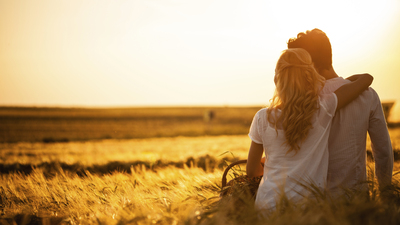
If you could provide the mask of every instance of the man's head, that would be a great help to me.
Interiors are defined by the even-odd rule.
[[[302,32],[298,34],[296,38],[290,38],[288,42],[288,48],[302,48],[306,50],[311,56],[315,67],[318,72],[325,70],[330,70],[332,67],[332,51],[330,42],[326,34],[322,31],[316,28],[312,30],[308,30],[304,33]]]

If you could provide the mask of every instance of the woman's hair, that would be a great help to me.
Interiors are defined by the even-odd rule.
[[[294,48],[283,51],[277,63],[274,78],[276,89],[270,105],[267,110],[268,121],[275,126],[276,132],[279,123],[285,132],[286,142],[289,148],[287,153],[293,150],[297,153],[300,148],[300,143],[305,140],[309,131],[312,127],[312,117],[318,109],[318,95],[325,82],[324,78],[318,74],[313,65],[312,58],[306,50],[299,48]],[[281,114],[276,113],[279,108],[281,110]]]

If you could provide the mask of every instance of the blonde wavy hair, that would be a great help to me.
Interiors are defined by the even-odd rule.
[[[325,79],[317,73],[313,65],[312,59],[306,50],[299,48],[291,48],[283,51],[276,65],[274,82],[275,80],[276,89],[273,97],[267,110],[268,121],[275,126],[275,130],[277,131],[278,124],[281,125],[285,133],[286,140],[285,144],[289,147],[288,153],[294,150],[297,153],[300,148],[300,144],[305,140],[310,130],[313,126],[311,121],[313,116],[319,108],[318,99],[318,94],[325,83]],[[279,108],[281,110],[281,114],[276,113]]]

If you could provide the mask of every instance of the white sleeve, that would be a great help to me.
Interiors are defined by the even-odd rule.
[[[328,94],[320,95],[320,101],[319,120],[321,126],[326,127],[331,123],[333,117],[334,117],[336,110],[338,101],[337,98],[336,94],[332,93]]]
[[[261,110],[257,112],[254,117],[252,123],[250,127],[249,136],[252,141],[258,144],[262,144],[262,136],[260,133],[260,115],[259,115]]]
[[[392,176],[393,170],[393,152],[390,138],[386,122],[384,116],[381,104],[378,94],[371,88],[373,91],[374,96],[372,99],[373,103],[370,112],[369,124],[368,131],[371,141],[372,152],[374,157],[375,165],[375,171],[380,188],[383,187],[391,183]]]
[[[321,105],[325,108],[329,115],[333,117],[335,114],[335,112],[337,107],[338,101],[337,97],[335,93],[329,93],[331,94],[326,94],[320,95],[321,101]]]

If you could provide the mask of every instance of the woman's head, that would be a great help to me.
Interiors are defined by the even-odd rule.
[[[289,151],[294,150],[299,150],[299,145],[306,137],[309,131],[312,127],[311,121],[312,117],[318,108],[318,95],[325,82],[324,78],[318,74],[313,65],[312,59],[306,50],[299,48],[288,49],[283,52],[278,60],[275,71],[275,77],[274,79],[276,87],[275,95],[272,99],[271,104],[267,111],[269,121],[277,126],[279,124],[283,127],[289,148]],[[282,110],[280,114],[276,113],[272,117],[271,112],[278,109]]]
[[[283,51],[276,65],[274,82],[275,82],[277,93],[283,102],[294,95],[299,95],[307,93],[313,91],[316,95],[324,85],[324,78],[319,75],[315,69],[313,65],[312,59],[306,50],[299,48],[292,49],[288,49]]]

